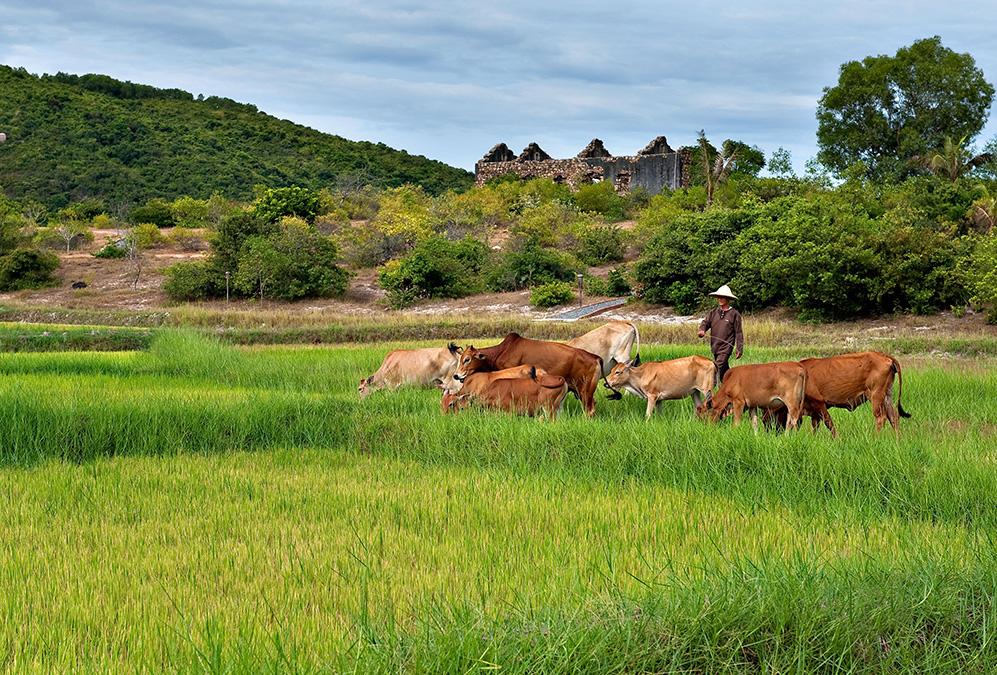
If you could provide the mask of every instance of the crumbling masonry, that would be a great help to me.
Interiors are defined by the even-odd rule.
[[[664,188],[674,189],[688,186],[691,151],[685,147],[675,152],[668,144],[665,136],[658,136],[636,155],[614,157],[606,149],[601,139],[593,139],[576,157],[569,159],[553,159],[535,143],[530,143],[517,157],[504,142],[494,146],[475,166],[476,184],[481,185],[492,178],[513,174],[525,179],[540,177],[548,178],[575,188],[583,184],[610,180],[618,194],[624,194],[639,186],[654,195]]]

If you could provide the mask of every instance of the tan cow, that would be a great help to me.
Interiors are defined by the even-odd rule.
[[[361,379],[358,388],[360,399],[364,398],[372,392],[379,389],[396,389],[403,386],[430,387],[441,385],[457,365],[459,348],[451,342],[446,348],[429,348],[392,351],[386,356],[378,370],[371,376]]]
[[[606,377],[617,363],[628,363],[631,359],[631,352],[636,344],[635,354],[639,354],[640,345],[639,332],[636,325],[627,321],[614,320],[603,325],[565,343],[599,356],[602,360],[602,376]],[[609,384],[605,384],[606,387],[612,389],[613,393],[607,397],[611,400],[619,400],[623,395]]]
[[[712,392],[716,369],[713,361],[700,356],[691,356],[660,362],[641,363],[639,353],[632,362],[617,364],[607,376],[608,385],[616,390],[623,390],[647,400],[646,418],[650,419],[658,402],[666,400],[675,400],[691,396],[697,409]]]
[[[566,344],[587,351],[600,357],[603,361],[603,376],[607,375],[617,363],[629,363],[631,359],[631,352],[636,344],[635,353],[639,354],[640,346],[639,332],[637,326],[630,322],[613,320],[576,338],[569,340]]]
[[[758,428],[758,410],[773,410],[785,406],[787,410],[787,429],[796,429],[803,411],[807,377],[805,368],[798,362],[778,362],[763,364],[738,366],[729,370],[716,394],[697,409],[698,413],[716,421],[726,415],[729,407],[733,413],[735,426],[739,424],[745,407],[750,410],[752,424],[756,432]]]
[[[463,380],[459,391],[446,390],[441,401],[441,411],[445,413],[466,408],[473,400],[487,407],[532,416],[544,411],[550,420],[555,419],[562,408],[569,387],[563,377],[551,375],[542,369],[531,366],[519,366],[499,371],[472,373]]]

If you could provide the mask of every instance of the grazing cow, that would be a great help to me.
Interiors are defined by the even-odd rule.
[[[805,368],[798,362],[779,362],[764,364],[739,366],[729,370],[716,394],[697,409],[698,413],[715,421],[726,415],[728,408],[732,409],[735,425],[739,424],[745,407],[749,408],[754,429],[758,428],[757,409],[776,409],[785,406],[787,410],[787,429],[797,428],[803,409],[807,377]]]
[[[825,358],[813,358],[800,361],[807,373],[808,382],[803,414],[810,416],[815,430],[822,420],[835,436],[836,433],[827,408],[841,408],[852,411],[867,401],[871,403],[877,431],[881,430],[887,421],[899,434],[899,417],[910,418],[909,414],[901,406],[902,386],[902,371],[899,362],[893,357],[885,353],[869,351],[841,355]],[[892,394],[894,375],[898,381],[897,406],[893,407]],[[785,426],[782,416],[777,414],[776,421],[780,426]]]
[[[632,362],[617,363],[607,378],[608,385],[617,390],[621,389],[647,400],[646,418],[650,419],[658,402],[666,400],[675,400],[691,396],[697,409],[712,391],[716,369],[713,361],[700,356],[690,356],[662,362],[641,363],[639,353]]]
[[[472,373],[465,378],[459,391],[446,390],[441,401],[441,411],[445,413],[465,408],[474,400],[487,407],[533,416],[542,411],[553,421],[562,408],[568,389],[563,377],[551,375],[533,366],[518,366],[500,371]]]
[[[578,397],[587,415],[592,416],[595,412],[595,393],[602,370],[601,358],[584,350],[560,343],[541,341],[524,338],[515,333],[509,333],[499,345],[478,350],[471,345],[462,350],[454,376],[456,380],[461,381],[474,372],[489,372],[521,365],[533,365],[551,374],[564,378],[570,391]]]
[[[427,387],[438,386],[447,378],[457,364],[459,348],[451,342],[447,347],[392,351],[386,356],[378,370],[372,375],[360,380],[358,391],[361,399],[378,389],[396,389],[403,386]]]

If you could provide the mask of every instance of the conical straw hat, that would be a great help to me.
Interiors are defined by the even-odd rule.
[[[728,285],[724,284],[719,288],[715,291],[709,294],[709,296],[714,297],[724,297],[736,300],[737,298],[732,292]]]

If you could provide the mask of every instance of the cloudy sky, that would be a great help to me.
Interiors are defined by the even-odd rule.
[[[354,139],[374,140],[468,168],[494,143],[505,140],[516,151],[534,139],[553,156],[572,156],[593,137],[602,138],[611,152],[631,155],[656,135],[665,134],[673,146],[691,143],[701,127],[711,139],[739,138],[770,152],[780,146],[790,149],[798,169],[815,153],[815,105],[823,87],[834,83],[840,63],[872,54],[891,53],[916,39],[938,34],[951,49],[971,52],[991,82],[997,81],[997,48],[992,45],[997,10],[981,10],[987,3],[865,0],[736,2],[598,2],[555,0],[456,2],[249,0],[175,0],[170,3],[70,0],[0,0],[0,62],[37,72],[98,72],[122,79],[247,101],[274,115]],[[997,123],[991,120],[980,139],[997,135]]]

